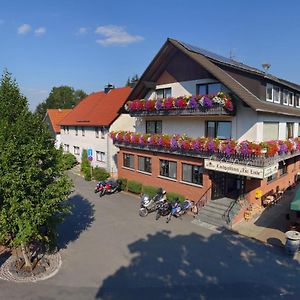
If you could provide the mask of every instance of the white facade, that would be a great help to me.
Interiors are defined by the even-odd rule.
[[[190,116],[186,117],[182,116],[162,116],[138,118],[136,124],[136,132],[146,132],[146,120],[162,120],[162,132],[168,134],[186,134],[191,137],[201,137],[205,135],[206,121],[208,120],[225,121],[231,121],[231,137],[239,141],[249,140],[258,142],[263,141],[263,122],[279,122],[279,128],[278,139],[283,140],[287,138],[286,133],[287,122],[295,123],[293,124],[294,137],[298,137],[298,133],[300,118],[298,117],[276,114],[259,113],[241,103],[237,103],[236,112],[236,116]],[[202,80],[197,80],[178,82],[167,84],[157,85],[155,89],[171,88],[172,97],[177,97],[187,95],[196,95],[196,85],[202,83],[211,83],[216,81],[209,79],[200,79]],[[155,99],[156,95],[154,90],[145,97],[147,99]]]
[[[128,115],[120,115],[113,123],[110,127],[98,127],[98,135],[95,126],[62,126],[61,131],[61,144],[65,152],[69,152],[75,155],[78,161],[81,162],[82,149],[92,149],[93,159],[91,163],[93,167],[101,167],[106,169],[109,173],[113,174],[117,173],[117,156],[118,148],[114,146],[110,137],[109,136],[109,131],[124,130],[133,131],[134,129],[135,118],[132,118]]]

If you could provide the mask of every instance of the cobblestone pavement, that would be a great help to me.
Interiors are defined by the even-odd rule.
[[[71,174],[75,184],[75,190],[69,201],[74,205],[73,212],[59,228],[60,234],[59,244],[61,248],[62,266],[57,275],[47,280],[34,283],[14,283],[0,280],[0,300],[20,299],[25,300],[46,299],[71,300],[108,299],[268,299],[298,299],[300,292],[299,278],[300,274],[300,267],[298,263],[285,255],[281,248],[268,246],[227,231],[217,232],[192,224],[192,218],[172,219],[168,225],[163,218],[156,221],[153,213],[145,218],[138,217],[138,197],[123,193],[100,197],[94,193],[94,183],[83,181],[81,177]]]

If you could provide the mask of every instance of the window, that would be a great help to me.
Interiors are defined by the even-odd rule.
[[[82,136],[85,136],[85,128],[83,127],[81,127],[82,132]]]
[[[193,183],[198,185],[202,185],[203,183],[203,167],[201,166],[191,165],[182,163],[182,181],[184,181],[189,183]]]
[[[106,154],[105,152],[97,151],[96,152],[96,160],[102,162],[106,162]]]
[[[151,159],[152,158],[139,156],[138,159],[138,170],[145,172],[150,173],[152,172],[152,168]]]
[[[80,153],[80,148],[78,146],[74,146],[73,148],[74,150],[73,151],[74,155],[79,155]]]
[[[171,88],[165,88],[161,89],[158,89],[154,92],[156,92],[156,99],[161,99],[171,97]]]
[[[286,124],[286,137],[289,138],[293,138],[294,136],[294,131],[293,133],[294,129],[294,123],[288,122]]]
[[[158,134],[162,133],[162,121],[146,121],[146,133],[152,133],[150,134],[156,133],[160,133]]]
[[[103,126],[101,129],[101,139],[105,139],[105,129]]]
[[[280,103],[280,88],[276,86],[273,86],[273,97],[274,103]]]
[[[95,137],[98,138],[99,138],[99,127],[95,127]]]
[[[284,105],[288,105],[289,103],[289,91],[285,90],[283,90],[282,95],[282,101]]]
[[[266,101],[277,103],[280,103],[280,88],[271,84],[267,84],[266,89]]]
[[[135,155],[131,154],[124,153],[123,156],[123,166],[129,168],[134,169],[134,156]]]
[[[278,170],[279,176],[281,176],[287,173],[287,166],[285,162],[286,161],[283,161],[279,162],[279,165]]]
[[[263,140],[265,141],[274,140],[278,140],[279,128],[279,123],[277,122],[264,122],[263,125]]]
[[[198,95],[215,94],[221,91],[224,91],[224,86],[220,83],[208,83],[204,84],[198,84],[196,87],[196,92]]]
[[[267,84],[266,89],[266,100],[270,102],[273,102],[273,86],[271,84]]]
[[[177,177],[177,163],[175,162],[170,161],[166,160],[160,160],[160,175],[162,176],[171,178],[176,179]]]
[[[296,94],[295,97],[295,106],[299,108],[300,108],[300,95],[298,94]]]
[[[68,144],[64,144],[64,151],[67,153],[69,153],[69,145]]]
[[[292,92],[288,92],[288,102],[289,106],[292,106],[293,108],[294,104],[294,94]]]
[[[229,139],[231,138],[231,122],[229,121],[207,121],[206,126],[206,136],[210,138]]]
[[[78,126],[75,126],[75,135],[78,136]]]
[[[277,178],[277,174],[276,173],[274,174],[270,175],[272,176],[267,177],[267,182],[269,182],[275,180]]]
[[[67,134],[69,134],[69,126],[66,126]]]

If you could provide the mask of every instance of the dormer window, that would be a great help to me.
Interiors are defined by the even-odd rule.
[[[197,85],[197,89],[196,93],[199,95],[216,94],[219,92],[223,91],[224,89],[223,85],[221,83],[217,82],[218,83],[213,83],[199,84]]]
[[[279,103],[280,103],[280,88],[271,84],[267,84],[266,89],[266,101],[270,102]]]
[[[158,89],[154,92],[156,92],[156,99],[162,99],[166,98],[171,97],[172,93],[171,92],[171,88],[164,88],[162,89]]]
[[[298,94],[296,94],[295,97],[295,106],[299,108],[300,108],[300,95]]]
[[[289,103],[288,94],[290,93],[286,90],[283,90],[282,98],[283,102],[284,105],[288,105]]]

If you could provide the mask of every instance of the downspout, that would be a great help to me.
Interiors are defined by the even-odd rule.
[[[111,158],[112,160],[111,153],[110,141],[109,132],[110,127],[109,125],[106,136],[107,142],[107,169],[106,167],[107,171],[111,174],[112,173],[111,166]]]

